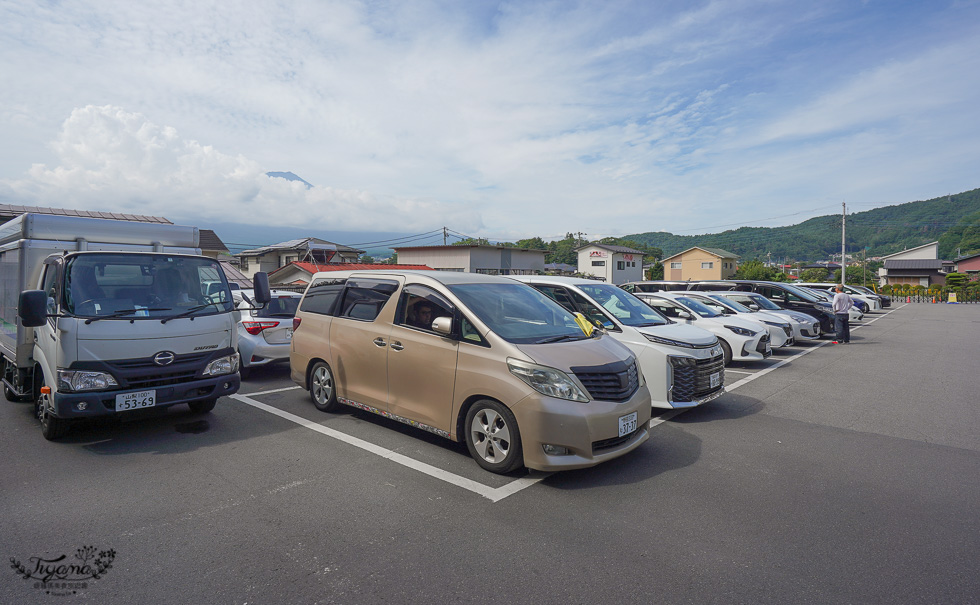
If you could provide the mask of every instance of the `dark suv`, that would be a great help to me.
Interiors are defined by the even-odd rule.
[[[830,303],[820,300],[817,296],[791,284],[779,282],[744,280],[725,280],[721,281],[704,281],[690,284],[689,290],[709,291],[714,290],[729,290],[753,292],[760,294],[784,309],[793,310],[812,316],[820,322],[822,335],[831,335],[835,333],[834,322],[834,313]]]

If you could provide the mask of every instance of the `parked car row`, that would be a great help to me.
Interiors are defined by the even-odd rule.
[[[496,277],[476,274],[376,270],[316,273],[304,294],[272,291],[271,302],[258,310],[246,300],[239,305],[242,314],[240,345],[243,371],[288,358],[292,380],[309,392],[313,405],[324,413],[359,408],[465,444],[478,464],[491,472],[506,473],[523,466],[546,471],[587,467],[632,451],[647,439],[647,426],[653,408],[686,408],[704,404],[724,393],[724,366],[734,360],[753,361],[769,358],[773,350],[820,336],[820,322],[807,314],[781,308],[758,293],[741,291],[635,292],[595,280],[542,276]]]

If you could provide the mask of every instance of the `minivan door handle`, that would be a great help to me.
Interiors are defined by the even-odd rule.
[[[391,348],[397,351],[400,351],[404,349],[404,347],[401,343],[397,341],[393,341],[390,345]]]
[[[374,344],[380,347],[384,347],[386,344],[385,340],[381,337],[379,337],[373,340]]]

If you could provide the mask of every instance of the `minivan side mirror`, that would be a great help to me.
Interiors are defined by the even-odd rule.
[[[253,290],[255,302],[260,305],[264,305],[271,301],[271,293],[269,285],[268,276],[267,272],[257,272],[253,278]]]
[[[750,309],[754,311],[758,311],[760,308],[757,304],[751,303],[750,303],[746,306]]]
[[[47,320],[47,295],[45,291],[41,290],[28,290],[22,292],[19,300],[18,315],[20,316],[22,325],[26,327],[36,327],[44,325]]]
[[[450,336],[452,333],[452,318],[447,316],[442,316],[434,319],[432,323],[432,330],[437,333],[444,336]]]

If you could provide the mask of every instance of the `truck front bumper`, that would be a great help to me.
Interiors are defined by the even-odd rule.
[[[53,393],[56,417],[65,418],[93,417],[117,413],[116,406],[117,396],[126,393],[151,390],[155,392],[153,407],[160,408],[178,404],[210,399],[233,394],[238,391],[240,384],[240,375],[236,373],[147,389],[131,389],[78,393]],[[127,412],[117,412],[123,414]]]

